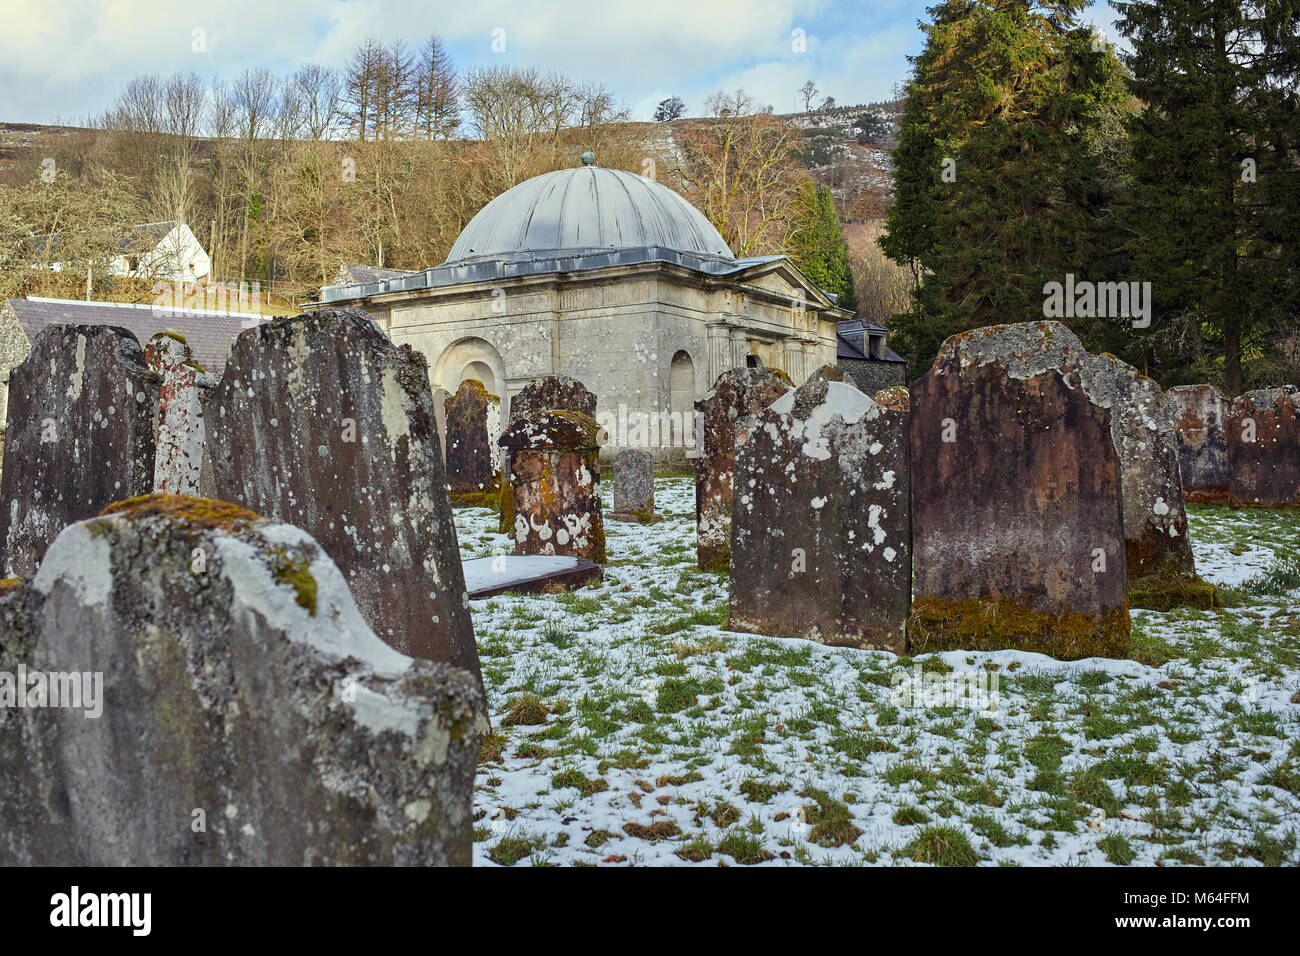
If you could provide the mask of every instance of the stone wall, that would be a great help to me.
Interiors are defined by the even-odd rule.
[[[906,385],[906,364],[838,358],[837,364],[844,374],[844,380],[869,396],[887,387]]]

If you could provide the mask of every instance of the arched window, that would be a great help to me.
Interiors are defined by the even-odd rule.
[[[685,445],[688,436],[693,436],[693,422],[695,391],[695,373],[693,361],[685,350],[678,350],[673,357],[669,373],[671,419],[673,432],[671,439],[675,448]]]

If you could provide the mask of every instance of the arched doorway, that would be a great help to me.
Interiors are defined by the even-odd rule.
[[[490,393],[501,397],[503,415],[507,412],[508,396],[503,393],[506,388],[507,375],[503,359],[497,349],[487,340],[476,336],[459,340],[446,347],[430,367],[431,386],[444,388],[450,393],[454,393],[462,382],[468,379],[478,379]]]
[[[466,365],[462,370],[459,377],[458,385],[467,380],[474,379],[480,381],[490,394],[500,395],[495,373],[489,365],[482,361],[473,361]]]
[[[674,355],[669,369],[670,408],[673,433],[670,441],[674,448],[684,448],[688,440],[694,440],[693,429],[694,422],[695,376],[694,364],[689,354],[684,350],[679,350]]]

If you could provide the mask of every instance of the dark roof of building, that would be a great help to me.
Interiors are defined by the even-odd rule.
[[[837,322],[837,330],[841,332],[866,332],[888,334],[888,328],[870,322],[863,319],[854,318]]]
[[[122,327],[134,334],[142,347],[158,332],[173,331],[184,337],[195,360],[211,373],[221,376],[234,339],[244,330],[270,321],[273,317],[250,313],[174,309],[154,306],[40,298],[7,300],[30,342],[46,326],[61,324],[105,325]]]
[[[881,361],[889,363],[905,363],[904,359],[886,346],[883,359],[876,359],[866,354],[841,332],[837,332],[837,359],[844,359],[864,361]],[[884,331],[880,327],[874,327]]]
[[[784,256],[768,256],[737,259],[684,252],[659,246],[641,248],[597,249],[550,254],[516,253],[493,259],[477,259],[460,263],[449,263],[422,271],[403,274],[400,278],[348,285],[334,285],[323,287],[320,294],[322,303],[354,300],[385,293],[426,289],[465,283],[508,280],[514,277],[553,273],[574,273],[613,266],[660,262],[675,264],[699,272],[719,276],[742,272],[754,266],[781,260]]]
[[[155,249],[179,223],[174,220],[134,225],[123,230],[116,244],[117,251],[124,255],[145,254]],[[37,233],[27,237],[23,243],[24,256],[31,260],[57,259],[63,248],[63,239],[60,233],[42,234]]]
[[[351,263],[344,263],[330,284],[334,286],[343,285],[361,285],[382,282],[415,274],[408,270],[390,269]]]

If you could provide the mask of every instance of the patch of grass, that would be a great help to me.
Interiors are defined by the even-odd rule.
[[[1166,780],[1167,774],[1163,766],[1149,762],[1145,757],[1131,754],[1115,753],[1099,763],[1095,769],[1103,779],[1120,779],[1129,785],[1138,785],[1153,786],[1161,784]]]
[[[545,724],[550,712],[548,708],[536,694],[526,693],[515,699],[510,705],[508,712],[501,722],[505,726]]]
[[[675,855],[688,862],[701,862],[710,858],[713,854],[714,850],[713,846],[705,836],[701,835],[694,838],[682,847],[674,851]]]
[[[751,802],[762,803],[768,803],[774,795],[787,791],[789,787],[785,785],[769,784],[757,779],[750,779],[740,783],[739,792]]]
[[[967,821],[975,832],[986,839],[995,847],[1003,848],[1028,845],[1029,841],[1028,836],[1023,833],[1013,834],[1007,831],[1003,824],[992,817],[984,814],[978,814],[971,817]]]
[[[1113,834],[1103,838],[1097,842],[1097,846],[1105,855],[1108,862],[1119,865],[1128,865],[1135,859],[1137,854],[1132,848],[1126,838],[1118,834]]]
[[[656,841],[680,835],[680,828],[671,821],[663,820],[648,825],[633,823],[627,823],[622,828],[629,836],[643,840]]]
[[[895,824],[902,826],[928,823],[931,818],[924,810],[915,806],[900,807],[894,814],[892,819]]]
[[[840,753],[854,760],[863,760],[877,753],[897,752],[899,748],[884,738],[860,733],[836,734],[830,741],[830,749],[835,752]]]
[[[806,822],[811,826],[808,836],[810,841],[824,847],[834,847],[851,844],[864,832],[853,823],[851,812],[847,805],[836,801],[824,792],[813,788],[807,788],[799,795],[813,799],[815,804],[803,807]]]
[[[1040,771],[1055,771],[1059,769],[1062,759],[1070,750],[1069,744],[1058,736],[1046,733],[1040,733],[1026,743],[1024,754],[1025,759]]]
[[[557,622],[548,620],[543,626],[541,634],[543,641],[559,649],[566,649],[574,644],[575,639],[571,633]]]
[[[966,836],[960,831],[950,827],[936,826],[927,826],[900,853],[915,862],[929,863],[940,866],[971,867],[977,865],[980,857],[971,846]]]
[[[552,777],[552,786],[557,789],[576,788],[585,798],[597,793],[607,791],[610,785],[602,778],[589,779],[575,768],[570,767],[563,770]]]
[[[740,829],[733,829],[720,840],[716,848],[718,853],[730,856],[739,864],[750,865],[763,862],[773,858],[774,854],[764,850],[761,841]]]
[[[545,847],[544,839],[534,836],[517,835],[506,834],[489,852],[489,858],[494,862],[504,866],[512,866],[520,860]]]
[[[1267,569],[1244,582],[1241,589],[1253,595],[1262,596],[1284,595],[1300,587],[1300,556],[1284,554],[1275,554],[1273,561]]]

